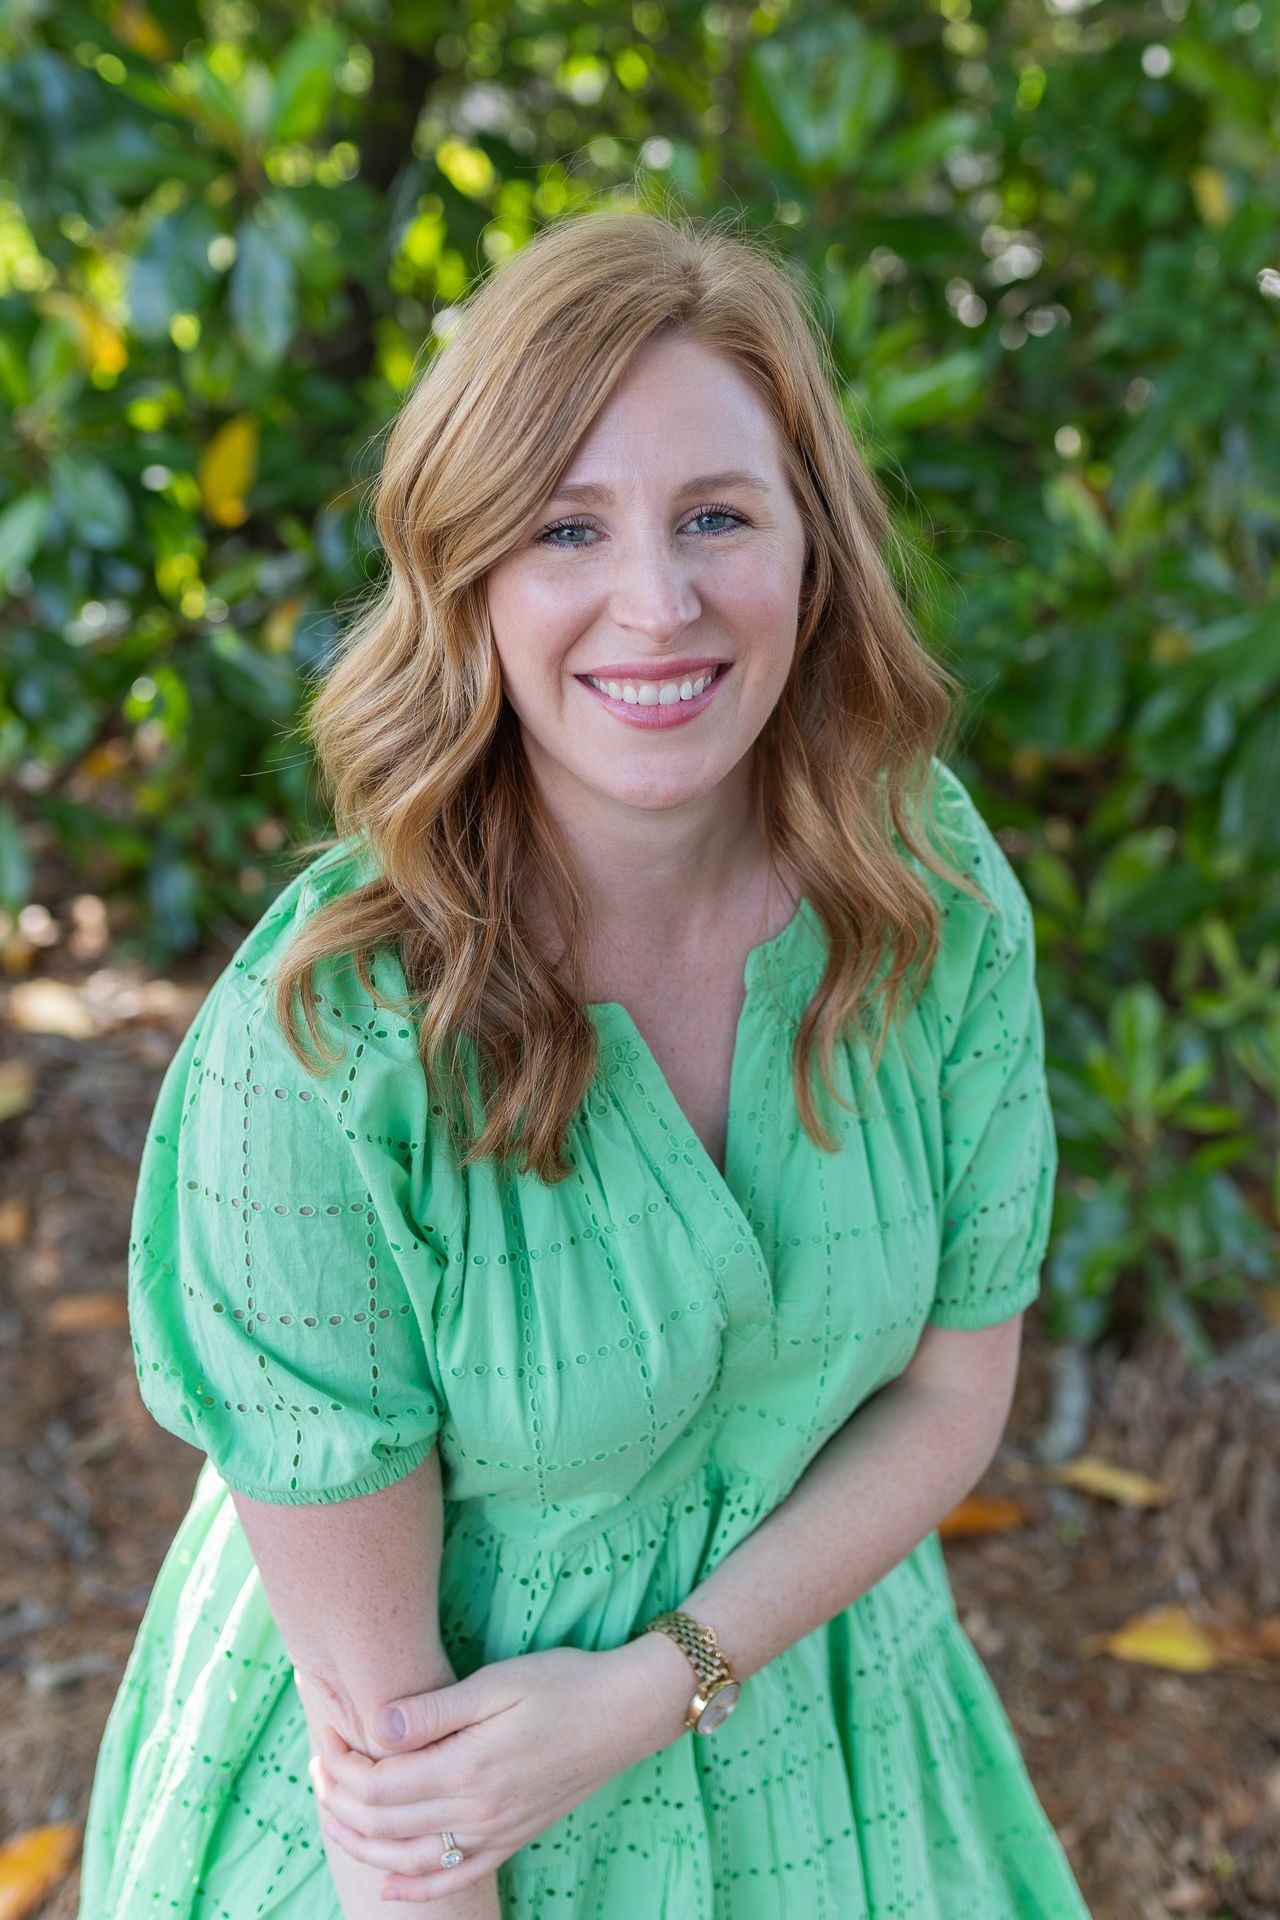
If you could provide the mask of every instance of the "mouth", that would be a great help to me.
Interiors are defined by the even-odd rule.
[[[629,699],[613,696],[592,677],[585,675],[574,676],[590,697],[619,718],[639,727],[668,727],[684,723],[703,711],[731,670],[732,662],[720,662],[708,676],[703,673],[679,676],[671,675],[668,682],[650,681],[644,684],[646,691],[662,684],[675,685],[682,690],[678,698],[664,701],[651,697],[639,698],[641,683],[633,679],[609,681],[618,688],[629,687],[633,696]],[[692,690],[700,681],[704,682],[698,692]],[[682,689],[687,686],[691,689],[686,698]]]
[[[651,698],[646,701],[640,697],[641,689],[673,685],[681,690],[681,698],[696,697],[693,690],[703,691],[705,686],[728,669],[730,662],[720,661],[690,669],[645,674],[626,672],[575,675],[578,679],[617,699],[629,685],[637,696],[627,704],[659,704]],[[610,695],[610,689],[616,687],[619,693]],[[690,689],[688,695],[683,691],[686,687]]]

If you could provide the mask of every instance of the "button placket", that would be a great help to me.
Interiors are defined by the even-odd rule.
[[[606,1037],[614,1039],[615,1055],[632,1071],[636,1099],[627,1107],[656,1164],[661,1165],[677,1194],[682,1212],[706,1250],[712,1277],[723,1301],[728,1325],[737,1326],[769,1321],[773,1305],[772,1283],[763,1251],[737,1199],[680,1108],[650,1049],[624,1006],[612,1003],[594,1003],[592,1010]],[[730,1084],[737,1078],[742,1055],[741,1034],[747,1010],[744,1005]]]

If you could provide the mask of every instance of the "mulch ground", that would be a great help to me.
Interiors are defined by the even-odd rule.
[[[1020,1503],[1018,1524],[944,1542],[961,1616],[1002,1695],[1036,1786],[1097,1920],[1276,1920],[1280,1913],[1280,1703],[1275,1657],[1236,1655],[1211,1671],[1172,1671],[1100,1651],[1095,1640],[1155,1606],[1183,1604],[1194,1617],[1236,1629],[1240,1644],[1280,1609],[1280,1525],[1275,1438],[1280,1410],[1280,1330],[1247,1301],[1213,1318],[1216,1362],[1192,1364],[1173,1335],[1135,1323],[1090,1355],[1047,1340],[1037,1305],[1027,1314],[1017,1397],[1004,1442],[977,1494]],[[0,950],[0,1096],[18,1110],[0,1122],[0,1517],[0,1842],[55,1821],[83,1825],[98,1741],[158,1567],[186,1508],[201,1458],[155,1426],[138,1399],[125,1313],[125,1256],[138,1158],[163,1068],[227,953],[182,967],[174,981],[113,961],[107,921],[82,895],[50,935],[37,920],[34,950],[15,934]],[[1174,1496],[1162,1507],[1135,1508],[1038,1477],[1046,1454],[1061,1459],[1085,1452],[1170,1483]],[[31,1914],[75,1920],[79,1903],[75,1860]]]

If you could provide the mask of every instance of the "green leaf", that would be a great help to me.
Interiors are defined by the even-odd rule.
[[[981,355],[973,350],[959,349],[919,367],[895,367],[875,375],[869,384],[869,403],[876,422],[887,428],[914,428],[959,415],[979,397],[985,377],[985,364]]]
[[[974,147],[983,133],[983,122],[975,113],[965,107],[947,107],[893,136],[876,142],[862,169],[861,176],[864,184],[889,185],[902,181],[909,182],[936,166],[955,150]]]
[[[1219,835],[1238,852],[1273,861],[1280,852],[1280,815],[1276,805],[1280,789],[1280,713],[1274,710],[1259,717],[1245,732],[1233,764],[1223,780],[1219,811]]]
[[[221,278],[210,263],[209,249],[224,231],[223,223],[204,201],[194,201],[153,221],[130,265],[127,295],[133,329],[149,341],[166,339],[175,312],[201,312],[207,307],[212,290]]]
[[[346,53],[346,41],[335,25],[327,24],[301,32],[286,48],[276,68],[270,126],[271,137],[277,141],[306,141],[320,133],[328,120],[335,71]]]
[[[140,196],[165,182],[179,180],[202,187],[214,178],[217,164],[195,147],[165,140],[158,130],[133,119],[120,116],[107,120],[98,130],[66,141],[59,155],[60,166],[68,176],[97,192],[109,192],[121,199]]]
[[[133,529],[133,506],[127,489],[109,468],[78,453],[58,454],[51,463],[55,500],[66,522],[87,546],[102,549],[117,549],[125,545]]]
[[[0,907],[14,915],[29,903],[31,892],[31,866],[16,811],[9,801],[0,801]]]
[[[0,513],[0,588],[7,588],[10,576],[16,571],[28,568],[41,545],[52,505],[50,492],[42,489],[34,489],[19,497]]]
[[[1158,1078],[1163,1024],[1163,1006],[1159,996],[1147,982],[1139,982],[1118,992],[1112,1003],[1108,1025],[1131,1105],[1142,1113],[1150,1112],[1153,1108]]]
[[[1097,747],[1112,736],[1124,710],[1126,671],[1122,642],[1110,623],[1100,618],[1087,625],[1072,625],[1054,632],[1051,649],[1020,678],[1016,693],[1011,690],[1006,710],[1021,740],[1048,750],[1071,749],[1080,753]]]
[[[239,251],[232,272],[229,298],[236,336],[247,358],[261,370],[278,366],[294,336],[297,317],[296,286],[293,263],[274,235],[250,217],[241,223],[237,235]]]
[[[890,40],[871,34],[853,14],[838,13],[789,32],[778,34],[752,47],[741,64],[741,98],[765,159],[800,180],[818,184],[835,180],[856,165],[893,105],[899,89],[898,55]]]

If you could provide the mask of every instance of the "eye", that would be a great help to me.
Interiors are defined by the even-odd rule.
[[[534,543],[552,547],[559,546],[568,550],[583,549],[589,542],[556,539],[551,536],[577,529],[592,531],[595,524],[584,516],[567,516],[543,530],[535,539]],[[706,505],[690,516],[692,520],[715,518],[730,520],[733,525],[704,530],[698,538],[713,538],[735,531],[737,527],[751,524],[745,517],[725,505]]]

